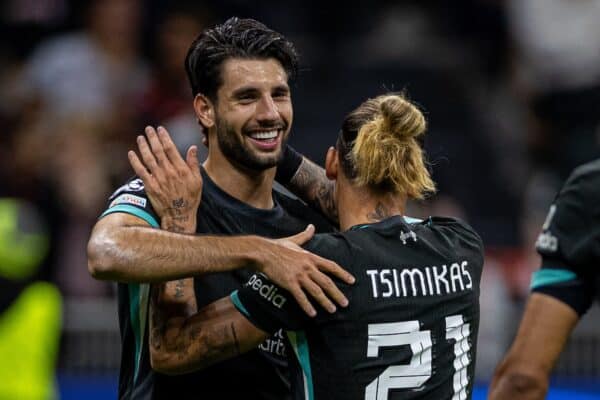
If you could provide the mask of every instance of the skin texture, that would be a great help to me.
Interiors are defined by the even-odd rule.
[[[178,374],[202,369],[216,362],[231,358],[243,352],[256,348],[267,336],[266,332],[262,331],[247,320],[237,309],[227,296],[203,308],[196,313],[192,312],[191,301],[185,306],[177,305],[174,300],[177,294],[176,287],[165,287],[157,292],[153,292],[150,304],[151,313],[150,334],[153,339],[151,343],[151,361],[154,369],[165,374]],[[339,166],[338,152],[334,149],[329,149],[326,162],[326,176],[335,182],[336,204],[345,206],[339,210],[342,230],[356,224],[374,222],[392,215],[402,209],[405,201],[400,196],[376,195],[363,188],[355,188],[342,173],[338,174]],[[194,288],[183,285],[186,294],[181,296],[191,295]]]
[[[489,400],[543,400],[548,392],[549,376],[571,332],[578,320],[578,314],[567,305],[552,297],[534,292],[529,299],[516,337],[510,349],[504,359],[496,369],[489,391]]]

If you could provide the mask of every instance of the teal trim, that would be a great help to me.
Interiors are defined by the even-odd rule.
[[[106,210],[100,217],[101,218],[107,215],[117,212],[121,212],[134,215],[144,220],[149,223],[152,227],[157,228],[160,226],[159,224],[153,216],[144,210],[130,205],[124,204],[119,204]]]
[[[314,400],[314,392],[310,360],[309,348],[306,336],[303,331],[286,331],[287,335],[294,351],[303,371],[304,385],[304,394],[306,400]]]
[[[230,296],[232,302],[237,309],[248,318],[250,318],[250,314],[241,302],[239,298],[238,291],[238,290],[233,291]]]
[[[139,306],[140,284],[128,284],[130,317],[130,321],[133,331],[135,342],[134,379],[134,385],[137,380],[139,369],[141,350],[141,329],[139,317]]]
[[[410,224],[414,224],[423,222],[423,220],[421,219],[405,216],[403,217],[406,223]]]
[[[533,289],[540,287],[573,280],[577,278],[577,275],[573,272],[569,270],[561,269],[541,269],[533,273],[531,284],[530,286],[532,290]]]
[[[147,324],[148,306],[148,302],[150,286],[149,284],[128,284],[130,320],[135,340],[134,379],[134,386],[138,378],[141,361],[141,357],[143,349],[142,344],[145,337],[145,333]]]

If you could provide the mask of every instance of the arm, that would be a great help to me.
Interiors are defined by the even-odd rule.
[[[528,301],[523,318],[516,337],[508,353],[495,372],[490,388],[489,400],[540,400],[544,398],[548,389],[549,376],[567,340],[570,333],[578,321],[578,315],[573,309],[557,299],[543,294],[533,293]]]
[[[254,236],[233,237],[213,236],[192,236],[152,228],[143,220],[135,216],[123,213],[114,213],[103,218],[96,223],[88,243],[88,268],[92,276],[97,279],[125,282],[154,282],[178,279],[204,273],[221,272],[249,266],[261,269],[263,255],[258,249],[262,246],[282,247],[272,241]]]
[[[328,179],[323,168],[314,163],[307,158],[298,153],[288,145],[284,151],[284,157],[277,169],[276,180],[304,201],[310,206],[324,215],[333,222],[339,224],[337,209],[334,200],[334,183]]]
[[[221,299],[203,308],[194,315],[184,316],[181,309],[173,313],[170,302],[165,302],[165,296],[174,295],[167,290],[153,290],[150,306],[150,349],[151,365],[156,371],[166,374],[181,374],[204,368],[217,362],[237,356],[255,348],[266,339],[267,333],[257,328],[236,309],[229,297]]]

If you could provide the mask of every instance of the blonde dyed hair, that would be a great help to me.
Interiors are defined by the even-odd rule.
[[[397,193],[415,199],[423,199],[427,194],[435,191],[435,186],[425,162],[424,153],[417,139],[425,133],[427,123],[422,112],[402,94],[391,93],[367,100],[347,116],[344,121],[338,144],[341,156],[342,165],[346,174],[356,185],[368,187],[373,190]]]

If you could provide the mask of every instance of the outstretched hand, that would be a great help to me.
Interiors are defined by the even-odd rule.
[[[200,203],[202,190],[202,177],[200,172],[196,146],[192,146],[188,149],[185,162],[181,156],[165,128],[160,127],[156,130],[149,126],[145,128],[146,138],[142,135],[136,137],[141,160],[133,150],[128,152],[129,161],[136,174],[142,179],[146,193],[155,211],[161,219],[161,225],[165,226],[165,222],[176,231],[184,231],[186,227],[195,226],[197,211]]]
[[[349,284],[354,284],[355,278],[336,263],[307,251],[300,246],[310,240],[316,231],[312,223],[303,231],[295,235],[280,239],[269,240],[270,245],[261,250],[262,260],[256,268],[269,277],[273,282],[289,291],[307,315],[316,316],[316,310],[307,297],[307,293],[330,313],[336,312],[336,307],[334,302],[343,307],[348,306],[348,300],[334,283],[330,276],[335,277]]]

